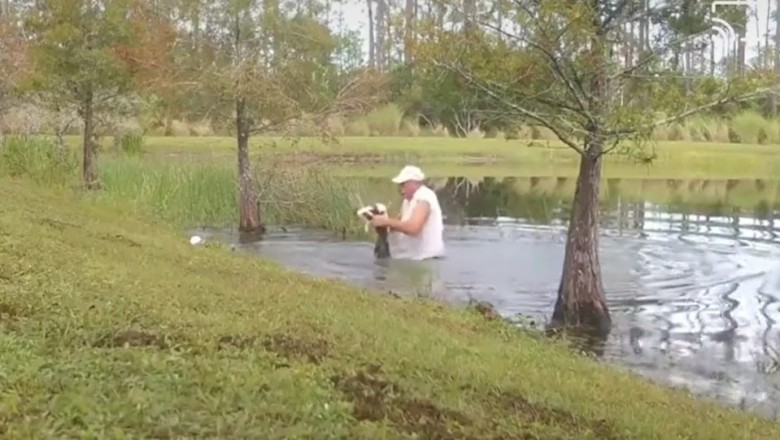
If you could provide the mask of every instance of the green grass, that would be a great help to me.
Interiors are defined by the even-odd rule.
[[[99,160],[98,168],[104,189],[97,195],[101,199],[130,205],[137,210],[183,227],[235,227],[238,209],[237,198],[236,169],[226,163],[155,161],[144,160],[133,154],[104,154]],[[306,167],[280,166],[271,160],[259,162],[253,169],[264,222],[270,225],[299,226],[324,229],[350,236],[362,235],[363,223],[354,213],[360,205],[362,189],[355,180],[335,177],[321,167],[311,165]],[[0,176],[27,177],[50,186],[77,187],[81,177],[76,155],[62,153],[51,140],[44,139],[8,138],[0,147]]]
[[[0,347],[0,436],[4,439],[57,438],[353,438],[357,439],[416,438],[725,439],[775,439],[780,437],[780,425],[692,398],[689,394],[656,386],[495,322],[424,300],[400,299],[358,291],[341,283],[303,277],[261,260],[216,247],[192,247],[176,229],[106,202],[77,196],[69,190],[43,189],[32,183],[2,178],[0,185]]]
[[[320,138],[303,137],[293,140],[276,137],[254,137],[250,140],[252,157],[277,162],[281,159],[293,166],[319,165],[328,167],[336,176],[389,176],[397,172],[399,167],[407,163],[420,164],[431,177],[462,176],[472,177],[491,176],[576,176],[578,169],[578,155],[558,142],[549,140],[514,140],[475,138],[378,136],[374,137],[340,137],[336,143],[323,142]],[[604,176],[615,178],[772,178],[780,174],[780,145],[682,141],[659,141],[643,150],[645,154],[655,153],[656,157],[650,165],[624,155],[609,155],[604,166]],[[166,161],[180,163],[220,162],[232,166],[235,162],[235,139],[231,137],[159,137],[144,137],[144,158],[155,163]],[[111,138],[102,141],[107,153],[115,153]],[[75,149],[78,145],[78,137],[71,137],[67,140]]]
[[[418,163],[430,176],[528,176],[532,175],[575,176],[578,170],[578,158],[576,153],[556,142],[545,141],[419,137],[343,137],[335,144],[328,144],[314,138],[301,138],[294,143],[278,138],[252,138],[253,155],[281,155],[294,164],[326,163],[336,174],[354,176],[391,175],[404,163]],[[630,157],[614,155],[607,158],[603,174],[608,177],[697,178],[708,177],[727,178],[774,177],[780,172],[780,145],[679,142],[658,142],[653,150],[657,157],[650,166]],[[235,141],[228,137],[148,137],[146,141],[146,156],[154,160],[193,161],[234,161]]]
[[[140,210],[152,213],[158,217],[185,227],[233,227],[237,222],[236,169],[223,164],[196,163],[192,164],[164,162],[155,164],[128,158],[104,159],[99,169],[106,188],[102,197],[119,203],[128,202]],[[317,166],[302,167],[278,166],[267,162],[255,168],[254,173],[264,223],[269,225],[298,226],[323,229],[346,235],[359,235],[363,230],[363,223],[355,214],[363,190],[354,179],[335,178]]]

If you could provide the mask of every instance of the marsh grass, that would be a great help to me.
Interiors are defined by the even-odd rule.
[[[224,162],[201,162],[147,161],[133,155],[104,155],[99,164],[99,172],[104,185],[103,191],[89,196],[121,204],[129,204],[134,208],[183,227],[234,227],[237,215],[237,192],[235,168]],[[363,224],[355,214],[365,190],[355,179],[335,177],[319,166],[298,167],[276,163],[272,157],[264,157],[253,166],[264,222],[271,226],[296,226],[325,229],[346,237],[359,237],[364,235]],[[0,150],[0,171],[6,176],[30,178],[42,184],[57,186],[77,185],[79,181],[79,169],[75,154],[70,150],[60,151],[53,142],[44,138],[6,138]]]
[[[19,136],[4,137],[0,145],[0,173],[13,177],[26,177],[40,183],[52,186],[62,186],[73,182],[73,176],[78,170],[78,162],[76,156],[70,149],[60,149],[52,139],[34,138]]]
[[[272,220],[272,224],[287,225],[300,225],[327,230],[351,236],[362,234],[362,225],[355,213],[362,199],[361,191],[364,190],[356,179],[334,177],[318,167],[277,167],[266,163],[255,168],[259,183],[260,202],[264,211]]]
[[[0,330],[0,391],[0,437],[7,440],[38,438],[235,438],[473,439],[518,438],[597,439],[779,439],[780,424],[696,399],[686,392],[663,388],[569,351],[562,344],[547,341],[465,310],[458,311],[426,299],[401,299],[359,291],[342,283],[301,276],[272,263],[216,247],[192,247],[174,227],[139,214],[128,207],[76,198],[71,191],[47,189],[27,181],[0,178]]]
[[[208,226],[221,227],[233,226],[237,215],[235,172],[228,167],[203,164],[180,164],[164,163],[152,164],[131,158],[116,158],[103,161],[100,170],[105,189],[101,196],[118,202],[128,202],[138,209],[149,212],[164,220],[188,227]]]
[[[105,162],[101,169],[106,189],[106,197],[119,201],[129,201],[139,208],[150,211],[159,217],[187,227],[233,227],[237,215],[236,172],[225,164],[192,163],[188,164],[164,163],[152,164],[148,162],[119,158]],[[362,224],[355,214],[360,196],[360,187],[354,180],[334,177],[316,166],[303,167],[277,166],[271,161],[260,161],[253,169],[264,222],[270,226],[298,226],[328,230],[346,236],[357,236],[363,231]]]

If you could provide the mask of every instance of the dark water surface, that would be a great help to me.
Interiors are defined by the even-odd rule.
[[[698,394],[777,418],[780,411],[780,323],[780,249],[775,221],[777,182],[734,181],[712,182],[637,181],[606,185],[600,258],[614,325],[604,357],[617,365],[668,385],[685,387]],[[340,241],[329,234],[299,230],[272,234],[262,242],[242,246],[246,249],[307,273],[344,279],[363,286],[409,294],[427,295],[456,304],[473,299],[491,302],[502,315],[509,317],[520,313],[546,320],[551,313],[560,276],[569,206],[574,183],[554,178],[545,187],[539,179],[487,179],[480,182],[452,178],[435,185],[447,215],[446,240],[448,257],[438,262],[418,263],[397,261],[381,264],[373,262],[372,244]]]

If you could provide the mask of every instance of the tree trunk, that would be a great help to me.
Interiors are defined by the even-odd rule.
[[[249,157],[249,139],[250,125],[246,113],[246,104],[244,98],[236,98],[236,116],[237,134],[238,178],[239,206],[239,232],[248,234],[259,235],[263,233],[264,229],[261,222],[259,204],[257,198],[257,193],[251,171]]]
[[[580,166],[570,220],[561,279],[551,322],[552,326],[576,331],[604,340],[611,330],[611,318],[606,303],[598,252],[600,184],[604,142],[602,126],[595,122],[588,129],[588,134],[580,160]],[[596,121],[602,121],[609,112],[610,100],[610,87],[606,70],[608,39],[599,17],[594,14],[593,21],[594,36],[590,45],[590,59],[594,64],[594,74],[590,81],[590,104]],[[594,12],[598,10],[599,0],[591,0]]]
[[[775,24],[774,46],[773,51],[774,71],[776,74],[780,73],[780,0],[776,1],[774,18]],[[777,116],[777,95],[773,92],[770,96],[769,107],[770,105],[769,113],[773,116]]]
[[[375,27],[373,10],[372,3],[373,0],[367,0],[368,14],[368,23],[369,27],[368,32],[368,44],[369,66],[370,68],[375,69],[376,67],[376,55],[375,32]]]
[[[405,24],[404,47],[404,63],[407,65],[411,65],[413,61],[412,47],[415,39],[417,7],[416,0],[406,0],[405,7]]]
[[[463,0],[463,8],[464,16],[463,29],[465,33],[469,33],[475,30],[476,26],[476,0]]]
[[[553,326],[575,329],[605,337],[611,330],[611,319],[606,303],[598,252],[598,246],[600,183],[602,160],[600,145],[591,145],[581,158],[566,245],[562,275],[552,319]]]
[[[94,97],[92,89],[90,87],[86,92],[82,102],[81,115],[84,123],[83,138],[83,177],[85,188],[89,190],[97,190],[101,188],[101,185],[97,171],[97,143],[95,138],[94,115]]]
[[[377,5],[375,19],[375,47],[376,51],[375,58],[376,68],[384,73],[386,66],[386,35],[388,23],[387,20],[387,9],[386,0],[377,0]]]

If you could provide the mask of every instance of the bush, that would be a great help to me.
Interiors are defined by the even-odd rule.
[[[131,155],[139,155],[143,153],[144,147],[144,139],[142,135],[138,133],[125,133],[119,136],[118,145],[121,151],[126,154]]]
[[[768,121],[758,113],[753,111],[745,111],[735,116],[731,121],[731,126],[741,143],[759,143],[759,131],[768,125]]]

